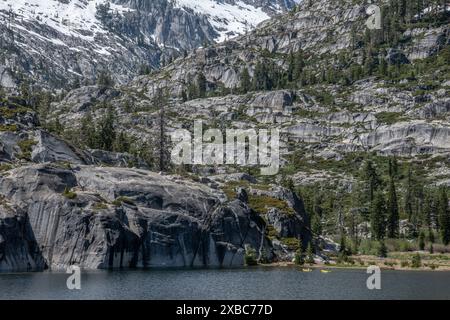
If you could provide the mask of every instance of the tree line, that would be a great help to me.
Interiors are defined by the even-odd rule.
[[[400,166],[395,158],[388,158],[382,168],[369,158],[365,161],[360,171],[358,181],[354,183],[351,190],[344,190],[333,187],[328,188],[318,185],[300,188],[297,192],[301,194],[310,217],[310,228],[315,236],[333,233],[343,238],[349,237],[355,244],[361,240],[361,227],[367,225],[371,238],[383,244],[386,239],[395,239],[404,238],[417,240],[421,249],[425,248],[425,240],[432,244],[438,241],[445,245],[450,244],[450,224],[449,191],[446,186],[434,186],[426,185],[423,176],[419,174],[412,164],[404,164]]]

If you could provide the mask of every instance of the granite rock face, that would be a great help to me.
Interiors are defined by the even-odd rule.
[[[45,267],[45,262],[43,258],[31,227],[25,212],[20,209],[13,207],[7,203],[4,197],[0,197],[0,271],[6,272],[17,271],[42,271]]]
[[[36,164],[11,170],[0,178],[0,193],[8,204],[2,204],[0,218],[0,270],[28,271],[46,268],[59,269],[75,264],[87,269],[129,267],[143,267],[238,266],[243,264],[245,244],[253,247],[270,259],[274,257],[270,241],[265,236],[265,222],[243,202],[237,199],[227,203],[221,203],[217,194],[206,186],[161,176],[147,171],[121,168],[103,168],[81,165],[68,169],[50,164]]]

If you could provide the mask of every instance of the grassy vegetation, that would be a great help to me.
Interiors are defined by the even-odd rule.
[[[77,194],[75,192],[71,191],[71,189],[67,187],[66,187],[63,193],[63,196],[67,198],[68,199],[72,200],[76,198],[77,196]]]
[[[378,122],[389,125],[397,123],[403,120],[405,120],[402,113],[394,112],[380,112],[382,113],[377,113],[376,116]]]
[[[122,205],[124,203],[130,205],[135,205],[135,204],[132,199],[129,198],[125,196],[121,196],[117,198],[112,202],[113,205],[118,206]]]
[[[16,132],[18,129],[17,125],[13,124],[3,124],[1,125],[0,126],[0,132]]]
[[[21,158],[28,161],[32,158],[31,157],[32,148],[36,143],[37,142],[31,139],[26,139],[28,140],[23,140],[18,142],[18,146],[20,147],[21,151],[20,159]]]
[[[261,195],[249,195],[249,205],[252,209],[261,214],[265,214],[272,208],[276,208],[281,212],[288,215],[294,215],[295,211],[290,207],[288,205],[285,201],[274,198],[269,196]]]
[[[266,226],[266,231],[267,237],[271,240],[273,240],[279,237],[279,235],[277,231],[272,225],[268,224]]]
[[[14,106],[12,108],[4,106],[0,107],[0,116],[5,117],[3,118],[10,119],[14,118],[19,114],[23,114],[31,111],[29,108],[11,103],[7,103],[12,106]]]
[[[95,203],[93,207],[95,211],[96,210],[103,210],[108,209],[108,208],[107,204],[106,204],[102,202],[98,202],[96,203]]]
[[[299,240],[295,238],[282,238],[279,240],[291,250],[296,251],[299,249]]]
[[[257,255],[256,250],[250,247],[247,247],[245,251],[244,261],[246,266],[254,266],[258,264],[257,259]]]
[[[0,172],[5,171],[11,170],[13,168],[12,165],[3,163],[1,164],[0,165]]]

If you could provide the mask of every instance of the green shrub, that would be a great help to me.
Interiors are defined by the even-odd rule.
[[[298,240],[297,249],[294,258],[294,263],[298,265],[302,265],[305,263],[303,253],[304,255],[303,248],[301,240]]]
[[[258,264],[257,260],[256,251],[256,250],[251,247],[248,246],[246,249],[244,259],[245,265],[250,266],[254,266]]]
[[[281,200],[271,197],[263,195],[259,196],[249,195],[249,206],[254,210],[259,213],[263,214],[267,213],[270,208],[275,208],[284,214],[291,215],[295,214],[295,211],[290,207],[288,205],[285,201]]]
[[[378,256],[384,258],[386,258],[388,253],[388,250],[384,242],[385,241],[381,241],[379,244],[378,249]]]
[[[267,225],[266,228],[267,235],[270,240],[272,240],[276,239],[279,235],[276,229],[271,225]]]
[[[135,203],[129,198],[124,196],[120,196],[112,202],[113,205],[118,206],[122,205],[122,203],[124,203],[130,205],[135,205]]]
[[[279,240],[291,250],[295,251],[299,249],[300,247],[300,242],[298,239],[294,238],[282,238]]]
[[[405,261],[401,261],[401,263],[400,263],[402,268],[405,268],[410,266],[410,263],[409,262],[404,260]]]
[[[18,129],[17,125],[13,124],[2,124],[4,125],[0,125],[0,131],[6,132],[4,131],[12,132],[16,132]]]
[[[405,118],[402,117],[402,113],[392,112],[381,112],[376,114],[376,118],[378,122],[383,123],[388,125],[393,124],[399,122]]]
[[[7,171],[13,168],[11,165],[7,164],[0,164],[0,172],[5,171]]]
[[[31,111],[31,110],[25,107],[18,105],[14,103],[9,103],[12,107],[13,108],[5,107],[0,107],[0,116],[5,117],[3,118],[11,119],[15,117],[19,114],[23,114]]]
[[[414,254],[411,260],[411,266],[414,268],[420,268],[422,266],[421,257],[419,253]]]
[[[396,263],[391,261],[384,261],[384,265],[392,267],[395,265],[396,265]]]
[[[305,262],[309,264],[313,264],[315,263],[314,259],[314,255],[313,248],[311,242],[308,245],[306,252],[306,258]]]
[[[26,139],[28,140],[23,140],[18,142],[18,146],[20,147],[22,153],[19,157],[25,160],[30,160],[31,158],[32,147],[37,143],[35,141],[31,139]]]
[[[407,252],[414,251],[416,248],[415,244],[408,241],[409,240],[403,239],[386,239],[386,241],[385,242],[389,253],[390,252]]]
[[[63,193],[63,196],[69,199],[71,199],[71,200],[76,198],[77,196],[77,194],[71,191],[70,188],[66,187]]]
[[[425,250],[425,234],[422,230],[419,235],[418,243],[419,247],[419,248],[421,251]]]
[[[93,208],[96,210],[103,210],[108,209],[108,207],[105,203],[99,202],[98,202],[94,204]]]
[[[365,239],[361,241],[359,248],[359,252],[364,255],[371,255],[376,256],[378,253],[378,242],[370,239]]]

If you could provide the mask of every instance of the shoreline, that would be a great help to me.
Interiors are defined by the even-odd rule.
[[[436,254],[430,254],[420,252],[392,252],[385,258],[369,255],[357,255],[349,256],[349,262],[343,263],[337,263],[333,260],[329,263],[321,263],[297,265],[293,262],[289,261],[284,261],[269,263],[260,263],[255,267],[280,268],[291,268],[295,267],[299,269],[321,269],[325,270],[330,269],[346,269],[365,270],[370,266],[378,266],[381,270],[402,271],[423,271],[450,272],[450,254],[446,253]],[[105,271],[109,272],[126,271],[158,271],[165,270],[169,271],[180,270],[222,270],[245,269],[251,270],[252,266],[241,265],[243,266],[225,267],[214,267],[210,266],[194,267],[159,267],[137,268],[89,269],[80,269],[86,272],[101,272]],[[0,271],[0,276],[14,274],[18,275],[22,274],[45,273],[49,272],[54,273],[66,273],[66,269],[54,268],[53,270],[49,269],[34,271]],[[418,253],[421,254],[421,266],[416,268],[411,267],[411,257]]]
[[[278,262],[267,264],[260,264],[261,266],[286,267],[292,267],[318,269],[350,269],[365,270],[370,266],[378,266],[381,270],[402,271],[427,271],[446,272],[450,272],[450,256],[445,255],[448,260],[430,259],[424,259],[422,262],[420,267],[411,267],[409,261],[395,257],[380,258],[380,257],[364,255],[358,255],[349,257],[355,262],[353,263],[331,263],[329,264],[321,263],[297,265],[293,262]],[[412,253],[400,253],[405,256]],[[403,265],[403,263],[407,263],[407,265]]]

